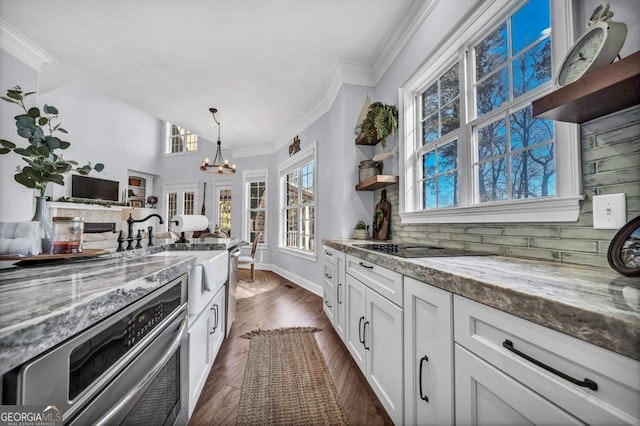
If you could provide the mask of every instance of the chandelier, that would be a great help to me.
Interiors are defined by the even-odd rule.
[[[208,157],[204,159],[203,163],[200,167],[201,171],[213,174],[234,174],[236,171],[236,165],[234,164],[229,165],[229,159],[223,159],[221,151],[220,128],[220,122],[216,118],[214,114],[218,112],[216,108],[209,108],[209,110],[212,114],[214,120],[218,126],[218,135],[216,153],[214,158],[213,163],[209,163],[209,159]]]

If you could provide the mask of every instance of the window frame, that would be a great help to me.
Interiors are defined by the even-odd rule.
[[[317,143],[315,140],[311,145],[293,156],[280,163],[278,167],[279,183],[279,202],[278,209],[279,213],[278,228],[278,251],[284,253],[302,258],[308,260],[317,261],[317,252],[318,246],[316,237],[317,223],[317,217],[318,195],[317,186],[318,182]],[[286,230],[285,222],[286,218],[286,176],[291,172],[297,170],[301,171],[304,166],[311,162],[314,164],[313,175],[313,190],[314,194],[313,205],[314,209],[313,226],[314,251],[310,251],[284,246]],[[301,217],[299,221],[298,236],[302,231],[300,224]],[[302,205],[297,205],[300,210]]]
[[[579,216],[582,185],[580,164],[579,127],[575,124],[555,122],[556,197],[509,200],[479,204],[475,198],[477,181],[474,173],[472,129],[479,122],[488,122],[495,111],[476,117],[470,110],[475,105],[469,81],[474,65],[471,59],[471,48],[527,1],[496,0],[495,2],[481,2],[453,32],[449,34],[418,69],[399,89],[400,109],[403,118],[399,128],[400,174],[399,210],[402,223],[446,223],[575,222]],[[420,166],[421,154],[425,152],[421,143],[419,99],[421,93],[427,88],[457,60],[460,64],[460,103],[461,121],[458,133],[459,206],[424,210],[421,206]],[[534,99],[553,90],[557,66],[563,59],[562,55],[573,42],[573,9],[569,2],[550,1],[552,36],[551,81],[535,88],[516,101],[509,100],[502,104],[508,109]]]
[[[165,122],[165,143],[164,154],[170,156],[183,155],[187,154],[191,154],[199,152],[200,144],[199,135],[179,126],[169,122]],[[173,139],[171,131],[173,125],[180,128],[186,132],[183,136],[194,135],[196,139],[195,143],[197,147],[193,150],[186,150],[187,145],[186,140],[182,151],[175,152],[171,152]]]
[[[230,190],[232,193],[232,211],[233,209],[233,194],[232,181],[229,179],[223,179],[214,181],[212,190],[213,194],[212,196],[213,226],[220,226],[221,219],[220,204],[220,195],[221,191],[226,190]],[[231,214],[229,235],[230,237],[233,225],[233,214]]]
[[[252,211],[257,209],[250,209],[250,194],[249,185],[254,182],[265,182],[265,189],[266,193],[265,202],[265,207],[259,210],[264,211],[264,229],[262,238],[262,242],[257,243],[260,249],[268,249],[268,230],[269,232],[268,219],[269,214],[268,212],[269,192],[268,169],[255,169],[253,170],[247,170],[243,171],[242,189],[243,193],[242,200],[243,200],[242,209],[243,213],[242,218],[242,238],[246,241],[250,241],[250,232],[249,228],[250,222],[249,218]]]
[[[171,217],[168,217],[168,193],[177,193],[176,206],[176,214],[179,215],[184,214],[184,193],[194,193],[194,214],[196,214],[196,210],[199,202],[199,182],[184,182],[186,183],[166,184],[161,185],[162,195],[162,213],[166,218],[166,230],[169,231],[171,227]]]

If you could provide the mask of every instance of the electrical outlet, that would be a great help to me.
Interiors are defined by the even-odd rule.
[[[593,196],[593,225],[594,229],[618,229],[625,225],[626,221],[626,197],[624,193],[616,194]]]

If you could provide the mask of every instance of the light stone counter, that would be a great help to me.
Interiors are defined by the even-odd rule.
[[[610,269],[492,256],[479,256],[403,258],[362,249],[354,246],[372,241],[333,239],[324,239],[322,244],[410,277],[564,333],[635,359],[640,361],[640,278],[625,277]]]
[[[147,257],[149,256],[118,256],[46,266],[0,270],[0,375],[80,332],[137,300],[175,278],[189,271],[196,261],[196,256]]]

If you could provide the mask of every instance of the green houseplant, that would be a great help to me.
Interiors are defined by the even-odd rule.
[[[357,132],[362,132],[367,140],[371,143],[380,140],[383,148],[386,148],[386,138],[396,133],[398,126],[398,111],[396,105],[389,105],[379,102],[375,102],[370,105],[368,109],[367,114],[362,122],[356,129]]]
[[[25,112],[14,117],[18,135],[26,139],[28,143],[26,147],[19,147],[14,143],[4,139],[0,140],[0,154],[7,154],[12,151],[21,157],[26,164],[18,168],[13,178],[24,187],[39,190],[40,196],[44,196],[47,185],[51,182],[60,185],[64,184],[64,174],[74,170],[80,174],[86,175],[92,170],[101,171],[104,167],[103,163],[98,163],[93,166],[89,163],[80,167],[76,161],[65,160],[61,154],[57,154],[55,150],[64,150],[70,147],[70,143],[59,138],[55,134],[67,134],[66,130],[61,127],[58,119],[58,111],[55,107],[45,104],[41,112],[39,108],[35,107],[27,108],[24,103],[25,98],[37,92],[31,92],[23,93],[21,87],[17,86],[12,89],[7,90],[7,95],[0,97],[6,101],[17,105]]]
[[[13,152],[21,157],[26,164],[18,167],[14,177],[15,181],[28,188],[37,190],[40,194],[36,198],[36,210],[32,220],[41,222],[43,230],[42,249],[44,253],[50,252],[52,229],[46,218],[46,206],[45,191],[49,183],[64,185],[64,174],[74,170],[80,174],[86,175],[92,170],[100,171],[105,168],[101,162],[92,167],[91,162],[79,167],[76,161],[66,159],[55,151],[68,149],[71,143],[61,139],[56,135],[69,133],[60,126],[58,119],[58,111],[54,106],[44,105],[42,111],[37,107],[27,108],[24,102],[25,98],[37,92],[30,92],[24,93],[18,85],[7,91],[6,96],[0,96],[4,101],[15,104],[24,112],[14,117],[18,135],[27,140],[27,147],[20,147],[8,140],[0,139],[0,154],[7,154]]]

